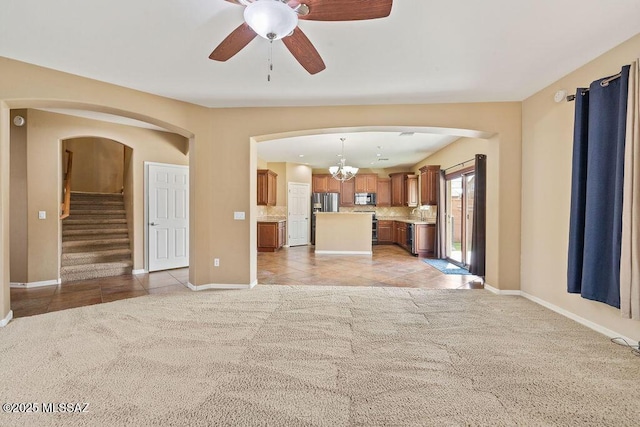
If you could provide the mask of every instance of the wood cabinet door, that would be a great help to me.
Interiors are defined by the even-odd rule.
[[[416,247],[416,251],[419,257],[433,257],[435,254],[435,225],[431,224],[416,224],[414,227],[415,231]]]
[[[387,207],[391,206],[391,180],[388,178],[377,178],[377,201],[376,205],[379,207]]]
[[[356,183],[353,179],[341,183],[340,196],[340,207],[351,207],[355,206],[355,189]]]
[[[418,175],[407,175],[405,181],[405,205],[409,207],[418,207]]]
[[[355,192],[358,193],[362,193],[366,192],[366,175],[361,174],[356,176],[354,180],[355,182]]]
[[[396,174],[390,174],[391,182],[391,206],[404,206],[404,196],[405,186],[404,181],[405,173],[398,173]]]
[[[370,174],[365,176],[365,192],[372,193],[377,193],[377,175],[374,174]]]
[[[420,169],[421,188],[420,189],[420,201],[422,205],[438,205],[437,194],[437,188],[439,184],[439,179],[440,165],[429,165]]]
[[[266,252],[264,251],[273,252],[278,246],[278,223],[258,222],[257,225],[257,243],[259,252]]]
[[[378,221],[378,244],[391,244],[394,242],[393,235],[393,227],[394,221]]]
[[[270,171],[267,175],[267,206],[277,206],[277,175]]]
[[[312,176],[312,191],[315,193],[323,193],[328,192],[328,175],[317,174]]]
[[[277,247],[280,248],[284,246],[286,242],[286,223],[284,222],[279,222],[278,225],[278,243]]]
[[[262,169],[257,171],[257,205],[274,206],[277,204],[277,174],[270,170]]]
[[[334,179],[331,175],[327,175],[327,192],[336,193],[340,193],[341,189],[341,181]]]

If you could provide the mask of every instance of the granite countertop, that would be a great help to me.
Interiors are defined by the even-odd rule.
[[[387,221],[398,221],[413,224],[424,224],[433,225],[436,223],[436,219],[426,219],[423,221],[418,218],[410,217],[391,216],[389,217],[380,217],[380,216],[376,219]]]
[[[259,217],[257,218],[257,222],[273,222],[271,223],[278,222],[285,222],[286,220],[286,218],[281,216],[266,216],[264,217]]]

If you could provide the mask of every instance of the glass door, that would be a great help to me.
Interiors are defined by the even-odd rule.
[[[469,265],[471,254],[471,243],[473,223],[473,209],[475,174],[472,168],[449,175],[446,179],[446,236],[445,245],[447,258],[454,263],[465,267]]]

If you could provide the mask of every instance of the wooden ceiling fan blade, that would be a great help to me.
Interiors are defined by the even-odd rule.
[[[288,4],[294,8],[299,4],[305,4],[309,9],[308,15],[300,15],[299,19],[322,21],[346,21],[365,20],[381,18],[389,16],[392,6],[393,0],[292,0]]]
[[[291,36],[285,37],[282,40],[285,45],[300,64],[312,75],[324,70],[326,67],[321,57],[313,45],[300,28],[296,28]]]
[[[249,43],[258,35],[245,23],[243,23],[227,36],[214,50],[209,57],[210,59],[223,62],[226,61],[232,57],[245,47]]]

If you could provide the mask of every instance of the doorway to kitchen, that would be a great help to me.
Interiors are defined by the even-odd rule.
[[[446,240],[445,238],[446,257],[453,263],[466,268],[469,266],[471,258],[471,246],[473,222],[475,179],[475,167],[473,166],[446,175],[446,197],[445,201],[446,207]]]

